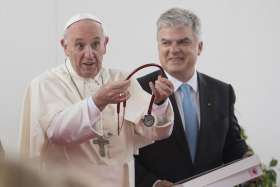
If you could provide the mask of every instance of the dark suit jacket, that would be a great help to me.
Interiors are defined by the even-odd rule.
[[[140,149],[139,155],[135,157],[135,161],[136,187],[151,187],[156,180],[163,179],[175,182],[192,176],[199,173],[216,167],[222,164],[241,158],[248,149],[245,141],[240,138],[240,127],[234,113],[235,94],[231,85],[225,83],[210,77],[202,73],[198,73],[199,103],[200,101],[200,127],[198,135],[197,151],[194,163],[192,163],[181,119],[174,95],[169,98],[172,104],[175,115],[174,126],[173,131],[170,137]],[[152,93],[148,85],[148,81],[153,81],[157,78],[158,72],[154,72],[138,79],[143,89],[150,93]]]

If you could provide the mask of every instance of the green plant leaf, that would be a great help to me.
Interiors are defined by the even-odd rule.
[[[241,130],[240,135],[243,140],[247,140],[248,136],[246,134],[244,129],[242,127]]]
[[[275,167],[278,163],[279,162],[275,159],[272,159],[270,162],[269,166],[271,167]]]

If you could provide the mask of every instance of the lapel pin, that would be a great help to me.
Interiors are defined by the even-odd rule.
[[[211,106],[211,103],[209,101],[207,105],[210,106]]]

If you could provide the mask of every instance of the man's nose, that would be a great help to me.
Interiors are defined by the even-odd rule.
[[[172,53],[176,53],[180,51],[180,47],[175,43],[173,43],[170,47],[170,52]]]
[[[85,57],[89,59],[90,59],[94,58],[95,50],[93,49],[89,46],[87,46],[85,50]]]

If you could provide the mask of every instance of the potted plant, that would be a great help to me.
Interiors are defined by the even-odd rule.
[[[276,167],[278,163],[279,162],[275,159],[272,159],[269,164],[269,165],[262,164],[262,168],[263,174],[261,177],[257,179],[246,183],[238,186],[243,187],[277,187],[277,176]],[[241,137],[246,140],[247,139],[247,135],[245,134],[244,129],[241,129]],[[251,148],[252,154],[253,152]]]

